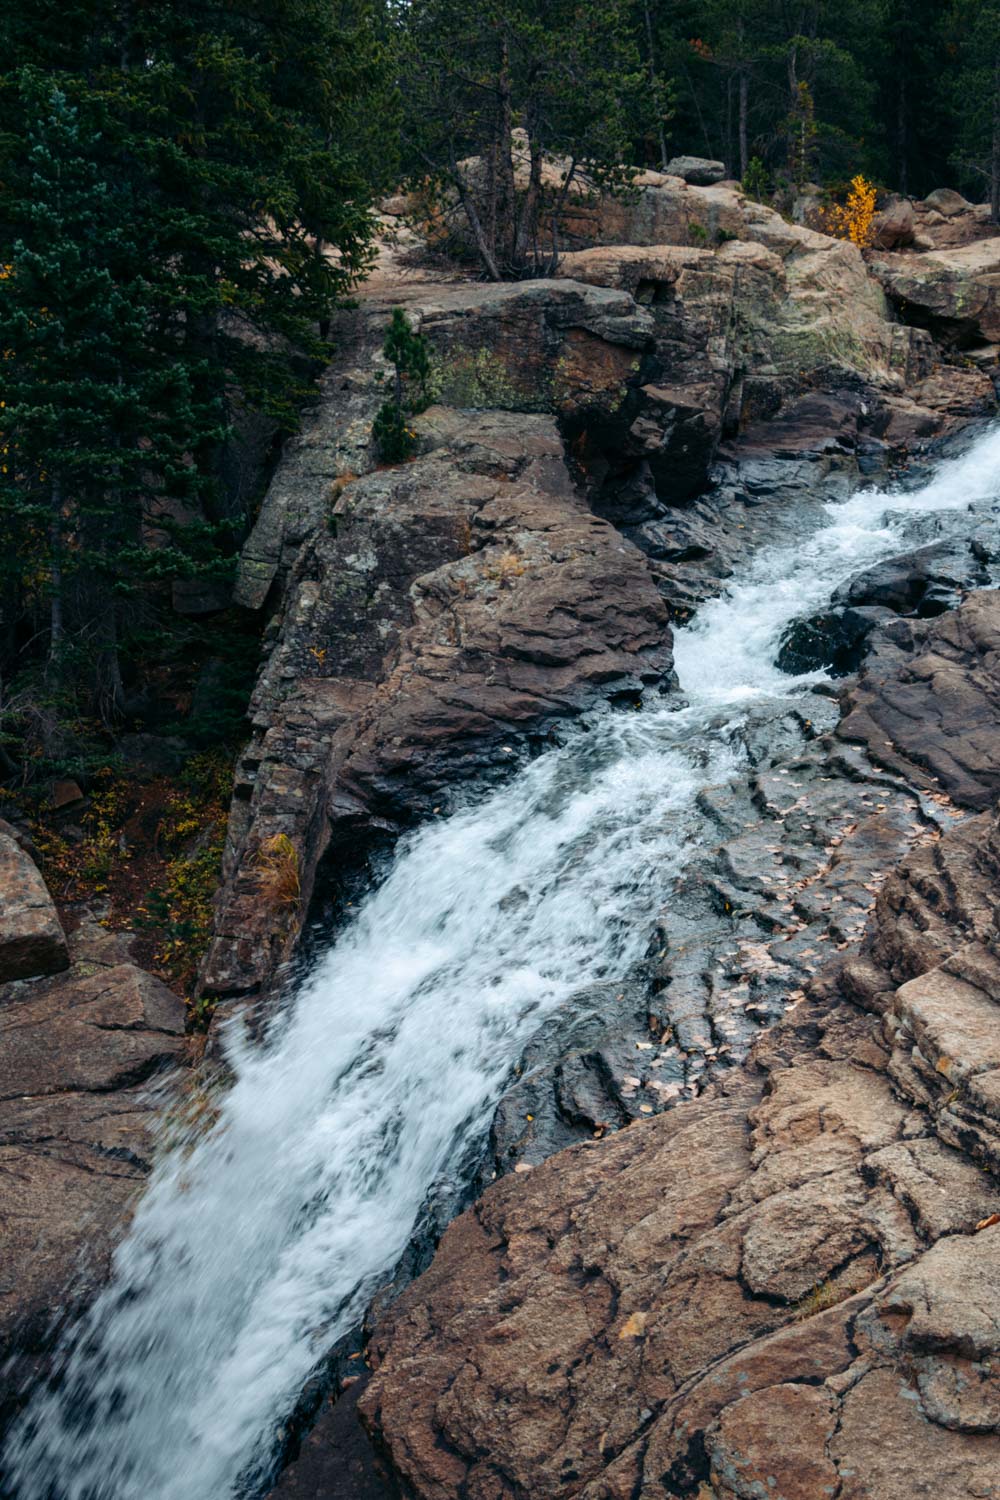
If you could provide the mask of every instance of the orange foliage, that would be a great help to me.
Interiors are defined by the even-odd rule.
[[[824,230],[836,237],[847,240],[863,249],[873,245],[876,196],[876,189],[874,184],[860,174],[853,177],[845,206],[835,205],[823,211]]]

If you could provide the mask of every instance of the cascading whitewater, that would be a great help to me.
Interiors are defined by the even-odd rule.
[[[522,1047],[552,1010],[583,986],[622,975],[642,956],[657,909],[708,833],[696,800],[701,790],[745,773],[740,729],[749,714],[782,716],[815,680],[781,675],[772,662],[788,622],[821,606],[845,577],[907,545],[909,517],[940,511],[944,529],[961,530],[968,505],[992,501],[1000,488],[1000,434],[993,433],[914,495],[861,494],[828,508],[818,529],[760,552],[746,573],[676,638],[676,659],[687,706],[659,698],[638,713],[600,713],[498,791],[403,842],[389,877],[367,900],[259,1047],[229,1034],[235,1078],[210,1129],[164,1148],[127,1237],[117,1251],[112,1281],[68,1337],[60,1389],[38,1393],[12,1434],[5,1459],[6,1483],[17,1500],[221,1500],[265,1472],[275,1433],[317,1360],[354,1323],[405,1247],[429,1189],[456,1170],[484,1130]]]

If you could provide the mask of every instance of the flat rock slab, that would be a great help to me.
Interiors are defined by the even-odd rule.
[[[10,836],[0,832],[0,982],[55,973],[68,967],[69,961],[66,940],[53,903],[39,871],[31,859]]]

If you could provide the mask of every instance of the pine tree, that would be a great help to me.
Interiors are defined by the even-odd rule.
[[[86,633],[88,650],[103,672],[99,690],[112,708],[121,698],[116,646],[116,595],[123,583],[123,552],[139,539],[140,516],[135,497],[148,471],[168,469],[196,433],[179,369],[166,372],[149,359],[150,287],[142,275],[143,251],[128,184],[103,178],[99,165],[100,136],[84,127],[60,90],[48,87],[39,75],[26,72],[21,79],[22,102],[29,124],[24,201],[10,206],[24,233],[11,247],[0,287],[0,345],[4,352],[6,470],[0,477],[0,511],[8,544],[5,556],[6,585],[21,593],[30,586],[34,611],[45,598],[48,615],[48,655],[52,676],[61,673],[69,626]]]
[[[393,309],[383,346],[383,355],[393,368],[387,382],[389,394],[377,413],[373,427],[373,433],[381,458],[388,463],[398,463],[411,456],[415,445],[415,434],[407,424],[408,415],[425,409],[429,401],[430,353],[426,337],[414,331],[404,310],[398,307]]]
[[[649,0],[660,63],[676,82],[676,108],[673,133],[677,149],[698,151],[724,160],[733,175],[744,176],[754,156],[791,186],[802,180],[803,170],[825,177],[842,175],[870,162],[875,89],[871,68],[882,26],[883,0],[692,0]],[[809,141],[803,163],[803,129]]]
[[[1000,0],[956,0],[950,19],[950,23],[958,65],[953,85],[954,106],[960,122],[955,162],[967,183],[988,185],[992,223],[1000,225]]]
[[[392,179],[394,91],[368,0],[240,0],[169,0],[143,7],[120,0],[28,0],[0,14],[0,267],[0,349],[6,350],[4,434],[7,461],[0,492],[0,527],[19,576],[6,593],[3,645],[8,655],[37,637],[37,610],[43,595],[48,609],[47,648],[53,663],[84,647],[97,671],[98,697],[113,708],[121,696],[117,664],[122,597],[147,581],[144,604],[162,604],[171,578],[225,572],[248,518],[245,498],[229,486],[237,421],[262,420],[290,431],[324,353],[320,330],[371,259],[373,195]]]
[[[475,0],[412,0],[395,9],[405,99],[404,138],[412,177],[445,185],[458,198],[483,269],[492,279],[552,269],[559,253],[559,219],[569,193],[585,184],[611,191],[624,187],[633,175],[628,166],[629,142],[644,110],[655,119],[663,114],[663,102],[651,92],[632,31],[628,0],[502,0],[483,6]],[[558,182],[546,181],[546,159],[560,161]],[[478,173],[462,163],[469,157],[479,158]],[[524,130],[523,160],[514,131]]]

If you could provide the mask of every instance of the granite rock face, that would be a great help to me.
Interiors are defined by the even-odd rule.
[[[601,1142],[587,1142],[497,1185],[447,1231],[433,1266],[386,1314],[375,1338],[376,1374],[360,1405],[406,1483],[419,1498],[624,1500],[628,1497],[850,1496],[854,1500],[996,1495],[1000,1460],[1000,1332],[994,1290],[1000,1264],[997,1184],[957,1144],[995,1164],[1000,1097],[992,1087],[1000,998],[994,894],[1000,833],[991,814],[921,843],[885,886],[859,956],[830,966],[786,1020],[759,1041],[751,1063],[700,1098]]]
[[[495,1115],[488,1163],[481,1180],[537,1164],[571,1142],[603,1135],[697,1095],[745,1059],[759,1032],[779,1019],[790,999],[800,999],[826,956],[857,944],[888,875],[916,843],[932,840],[981,802],[979,786],[928,780],[926,770],[897,755],[890,769],[843,738],[836,705],[821,695],[809,714],[763,715],[748,725],[741,741],[748,768],[745,779],[705,790],[689,833],[700,855],[669,887],[641,969],[567,998],[529,1045]],[[981,667],[977,650],[954,653],[948,692],[976,694]],[[969,599],[958,615],[1000,617],[1000,596],[989,594]],[[943,650],[954,631],[950,616],[928,623],[927,650]],[[939,716],[940,703],[931,690],[922,709],[931,723]],[[897,681],[886,668],[882,690],[892,692]],[[952,744],[961,745],[961,724],[950,724]],[[896,620],[889,610],[871,611],[889,622],[887,636]],[[1000,713],[982,715],[996,732]],[[882,620],[873,625],[882,640]]]
[[[0,982],[54,973],[66,968],[69,962],[65,937],[51,897],[35,864],[10,836],[0,831]]]
[[[46,1337],[52,1316],[85,1300],[105,1278],[112,1245],[149,1167],[152,1127],[160,1103],[150,1095],[150,1084],[163,1070],[180,1059],[184,1041],[184,1005],[175,994],[132,962],[122,940],[87,922],[69,940],[70,969],[62,975],[0,986],[0,1361],[15,1350],[24,1353]]]
[[[376,282],[358,309],[338,322],[338,350],[300,434],[287,447],[240,561],[235,594],[238,603],[260,609],[276,581],[281,588],[304,543],[326,527],[340,487],[375,467],[379,458],[371,446],[371,423],[384,396],[385,363],[380,350],[392,306],[404,306],[412,326],[429,339],[436,360],[436,394],[440,402],[464,409],[551,412],[564,418],[607,417],[618,407],[652,337],[652,319],[626,292],[563,281],[494,285],[461,280],[407,279],[399,272],[388,288]]]
[[[906,777],[913,785],[944,793],[966,808],[982,809],[993,805],[1000,790],[1000,595],[994,590],[973,593],[960,609],[932,620],[898,618],[877,633],[857,684],[849,689],[839,734],[843,739],[863,744],[875,763]]]
[[[417,421],[423,454],[410,464],[370,474],[349,485],[337,501],[330,525],[315,535],[298,559],[250,711],[257,731],[240,764],[216,934],[204,969],[205,988],[220,996],[255,994],[264,988],[298,936],[294,920],[281,930],[261,897],[252,856],[263,841],[281,832],[299,850],[304,900],[322,856],[348,861],[379,831],[397,832],[446,802],[450,788],[474,776],[484,781],[501,776],[552,724],[608,694],[637,693],[646,685],[670,683],[671,659],[666,610],[642,554],[588,507],[570,480],[555,422],[545,415],[470,414],[435,406]]]
[[[891,301],[909,322],[923,325],[946,344],[963,348],[1000,342],[1000,238],[992,238],[919,253],[910,252],[878,258],[871,266]]]

